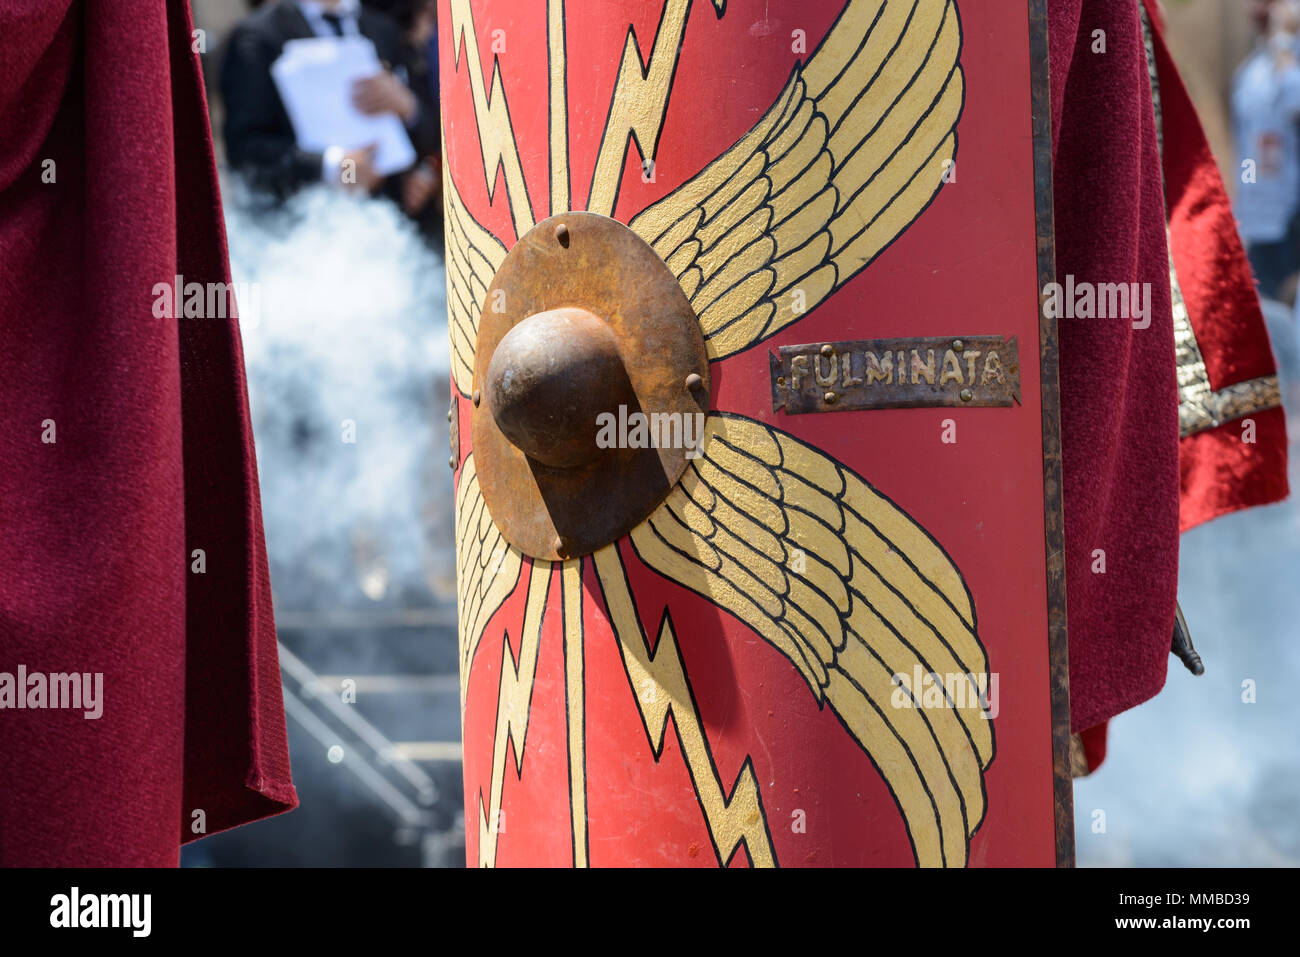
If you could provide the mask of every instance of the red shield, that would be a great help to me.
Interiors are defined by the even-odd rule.
[[[685,865],[1051,865],[1071,857],[1053,326],[1039,308],[1039,291],[1051,277],[1045,26],[1027,5],[933,0],[655,0],[439,0],[456,479],[467,850],[470,864]],[[712,386],[703,438],[677,483],[632,533],[577,558],[529,557],[505,538],[483,493],[472,442],[479,321],[508,251],[541,220],[573,209],[624,222],[675,275],[701,326]]]

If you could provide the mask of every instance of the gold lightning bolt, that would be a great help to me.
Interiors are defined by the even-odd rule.
[[[517,237],[521,236],[534,225],[534,219],[510,118],[510,114],[499,66],[494,57],[491,97],[485,89],[478,41],[469,0],[450,0],[454,63],[459,68],[460,50],[463,42],[469,76],[489,198],[493,199],[497,167],[504,169],[507,196]]]
[[[587,210],[612,217],[625,162],[630,137],[635,135],[642,157],[653,161],[680,52],[682,39],[692,0],[667,0],[648,63],[643,68],[640,48],[634,32],[629,29],[593,176]],[[713,0],[719,18],[725,9],[725,0]]]
[[[548,0],[547,23],[549,70],[550,211],[553,215],[570,210],[570,177],[568,153],[567,64],[564,12],[564,0]]]
[[[561,564],[561,583],[564,643],[570,798],[574,867],[588,867],[588,830],[586,800],[585,714],[584,623],[582,616],[581,559]]]
[[[761,798],[751,762],[747,759],[735,781],[729,798],[725,793],[691,692],[670,620],[665,616],[654,652],[649,649],[616,545],[608,545],[594,553],[595,564],[632,690],[657,759],[662,753],[669,714],[673,716],[677,736],[720,863],[727,863],[743,840],[754,866],[775,866],[775,857],[767,829]]]
[[[489,805],[485,808],[481,793],[479,797],[479,866],[495,866],[498,836],[506,824],[501,819],[502,799],[508,753],[507,742],[513,743],[517,770],[521,769],[540,644],[542,623],[553,565],[547,561],[534,560],[529,578],[518,662],[513,660],[508,639],[504,641],[498,699]]]

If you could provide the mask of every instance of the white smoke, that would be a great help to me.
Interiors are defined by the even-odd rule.
[[[450,480],[447,466],[448,349],[445,319],[445,281],[441,259],[394,206],[383,200],[359,199],[320,187],[304,191],[282,208],[266,209],[235,182],[224,185],[233,280],[256,299],[240,309],[268,546],[279,607],[334,608],[384,600],[425,605],[451,594]]]
[[[1300,866],[1300,735],[1296,735],[1300,680],[1300,626],[1295,603],[1300,577],[1300,365],[1294,320],[1285,308],[1266,301],[1265,311],[1281,371],[1284,404],[1289,408],[1291,498],[1287,502],[1223,517],[1185,533],[1180,548],[1179,598],[1195,644],[1205,663],[1205,674],[1194,678],[1175,657],[1170,659],[1167,685],[1155,699],[1111,721],[1107,759],[1097,773],[1075,783],[1077,857],[1080,864],[1114,866]]]

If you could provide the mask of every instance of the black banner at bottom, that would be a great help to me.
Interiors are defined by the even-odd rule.
[[[895,936],[927,951],[956,945],[953,935],[976,933],[988,940],[1038,939],[1043,930],[1064,932],[1072,942],[1100,937],[1181,940],[1192,933],[1227,945],[1260,929],[1284,933],[1287,872],[1238,870],[913,871],[869,872],[829,871],[722,877],[691,871],[548,875],[543,883],[533,872],[480,873],[430,870],[189,869],[168,871],[0,870],[0,927],[9,941],[50,935],[83,944],[155,942],[211,945],[223,943],[361,945],[473,933],[481,926],[499,941],[501,932],[528,933],[530,942],[608,928],[610,918],[642,938],[662,923],[663,939],[695,938],[711,929],[724,939],[761,926],[765,935],[782,924],[807,928],[810,920],[872,943]]]

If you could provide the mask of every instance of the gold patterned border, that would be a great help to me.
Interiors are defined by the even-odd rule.
[[[1181,439],[1281,405],[1280,385],[1276,375],[1269,375],[1228,385],[1218,390],[1212,389],[1204,361],[1182,292],[1172,254],[1172,239],[1167,232],[1176,367],[1179,396],[1179,422]],[[1158,149],[1164,162],[1163,114],[1152,32],[1145,8],[1139,4],[1153,103]]]
[[[1281,395],[1279,381],[1276,375],[1268,375],[1232,384],[1215,391],[1211,388],[1203,357],[1194,333],[1171,255],[1170,268],[1176,361],[1179,396],[1179,419],[1180,437],[1184,438],[1264,410],[1281,406]]]

